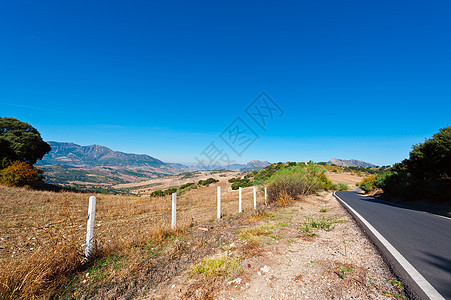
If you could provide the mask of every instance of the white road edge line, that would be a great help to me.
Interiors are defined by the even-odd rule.
[[[389,243],[371,224],[358,213],[350,206],[345,202],[334,192],[334,196],[342,202],[349,210],[353,212],[376,237],[378,239],[400,264],[409,275],[423,291],[430,299],[445,300],[445,298],[439,294],[437,290],[406,260],[398,251],[398,250]]]
[[[451,220],[451,218],[445,216],[439,215],[435,215],[438,217],[444,218],[448,220]]]

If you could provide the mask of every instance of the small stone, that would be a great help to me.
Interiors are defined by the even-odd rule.
[[[257,273],[258,275],[262,275],[262,274],[259,270]]]
[[[172,284],[171,289],[172,287],[172,289],[176,287],[176,284]]]
[[[268,273],[269,272],[271,268],[270,267],[265,265],[264,267],[260,268],[261,271],[265,273]]]
[[[229,284],[229,285],[233,283],[235,283],[239,285],[240,284],[241,284],[242,279],[241,278],[237,278],[233,280],[228,282],[227,284]]]

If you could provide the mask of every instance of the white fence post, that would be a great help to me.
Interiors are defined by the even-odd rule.
[[[217,218],[220,219],[221,217],[221,190],[219,185],[217,188]]]
[[[239,187],[239,213],[243,212],[242,211],[242,187]]]
[[[264,197],[265,201],[265,205],[267,205],[267,187],[265,187],[265,199]]]
[[[254,187],[253,190],[254,203],[254,207],[255,211],[257,209],[257,205],[256,192],[256,187]]]
[[[176,193],[172,193],[172,212],[171,228],[174,229],[176,228],[176,198],[177,194]]]
[[[96,197],[92,195],[89,199],[88,214],[87,227],[86,244],[85,253],[85,257],[87,260],[91,258],[92,254],[93,242],[93,237],[94,227],[95,217]]]

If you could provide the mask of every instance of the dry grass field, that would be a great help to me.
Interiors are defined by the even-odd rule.
[[[57,192],[38,191],[0,185],[0,298],[46,298],[56,296],[70,281],[75,271],[86,268],[83,259],[89,194],[65,192]],[[153,198],[148,196],[132,197],[98,194],[97,199],[94,236],[96,245],[94,253],[95,258],[103,258],[118,254],[125,261],[131,261],[136,249],[143,249],[146,245],[162,241],[176,232],[170,230],[171,207],[171,196]],[[220,185],[222,189],[222,215],[238,215],[238,191],[232,191],[228,182],[223,177],[218,184],[191,190],[177,198],[177,234],[194,225],[216,219],[216,186]],[[243,209],[249,211],[253,209],[252,188],[243,188]],[[263,204],[263,196],[259,193],[259,205]]]
[[[166,189],[177,186],[180,186],[187,183],[196,183],[200,180],[204,180],[208,178],[213,178],[225,182],[229,179],[234,177],[239,176],[240,173],[236,171],[197,171],[195,172],[187,173],[183,173],[176,175],[160,177],[137,182],[133,182],[122,184],[114,185],[113,188],[121,189],[124,188],[130,189],[130,192],[136,194],[149,194],[153,191],[160,189]]]
[[[353,173],[341,173],[327,172],[327,176],[334,184],[343,183],[347,185],[351,190],[355,188],[357,183],[358,183],[364,178]]]

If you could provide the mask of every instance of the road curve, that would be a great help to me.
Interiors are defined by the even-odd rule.
[[[427,281],[444,299],[451,299],[451,219],[420,211],[403,207],[373,198],[360,195],[356,192],[335,192],[337,196],[354,210],[378,231]]]

